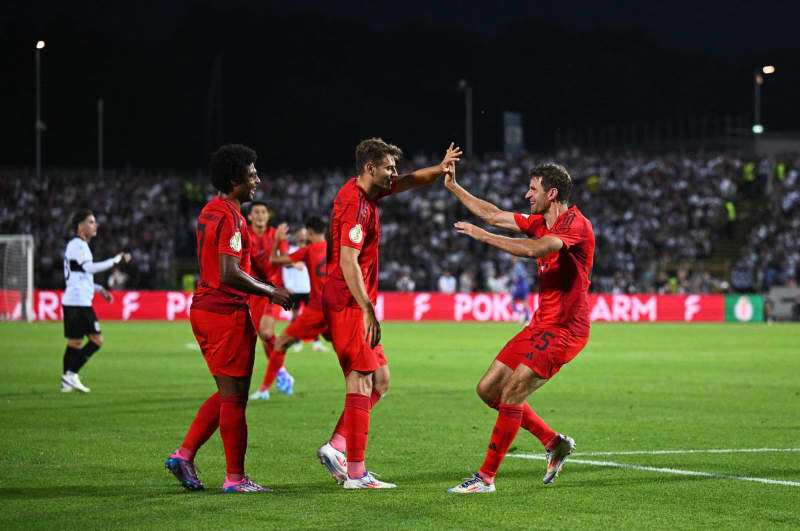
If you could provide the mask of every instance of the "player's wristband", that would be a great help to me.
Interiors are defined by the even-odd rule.
[[[118,264],[122,261],[123,255],[124,254],[120,253],[113,258],[113,262],[114,264]]]

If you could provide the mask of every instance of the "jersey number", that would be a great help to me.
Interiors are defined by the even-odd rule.
[[[326,259],[321,262],[317,265],[315,269],[315,273],[318,278],[325,278],[327,275],[327,256]]]
[[[538,343],[534,345],[534,348],[540,351],[543,351],[547,349],[549,345],[549,340],[555,337],[551,332],[546,331],[541,334]]]
[[[198,253],[198,261],[200,272],[201,277],[202,275],[202,251],[204,244],[205,233],[206,225],[202,223],[198,223],[197,230],[199,234]]]

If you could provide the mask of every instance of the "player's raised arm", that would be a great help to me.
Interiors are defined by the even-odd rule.
[[[489,224],[496,227],[516,232],[522,232],[515,220],[514,213],[502,210],[493,204],[472,195],[456,181],[454,164],[445,175],[444,184],[447,189],[455,195],[463,205],[475,215],[479,217]]]
[[[269,257],[269,264],[285,266],[290,266],[294,263],[288,255],[283,255],[279,254],[281,244],[287,240],[288,236],[288,226],[286,223],[282,223],[277,229],[275,235],[276,240]]]
[[[398,176],[394,193],[402,192],[410,189],[427,185],[431,183],[441,175],[453,171],[455,163],[459,161],[462,154],[461,148],[456,146],[451,142],[441,163],[437,165],[420,169],[408,174]]]
[[[468,222],[456,222],[454,225],[458,233],[467,235],[477,240],[496,247],[513,255],[525,258],[538,258],[557,251],[561,249],[564,245],[563,241],[559,238],[551,235],[547,235],[535,240],[526,238],[511,238],[490,233]]]

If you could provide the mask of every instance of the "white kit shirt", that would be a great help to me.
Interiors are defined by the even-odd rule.
[[[292,266],[287,266],[282,269],[282,276],[285,288],[291,293],[303,294],[310,293],[311,289],[310,285],[310,281],[307,269],[299,270]],[[299,247],[294,246],[290,246],[289,249],[290,254],[299,249]]]
[[[116,262],[114,257],[94,264],[92,253],[87,242],[76,236],[67,244],[64,256],[64,272],[66,287],[62,300],[62,306],[91,306],[94,293],[102,287],[93,283],[93,274],[111,269]]]

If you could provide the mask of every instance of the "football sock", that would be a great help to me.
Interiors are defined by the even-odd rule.
[[[335,431],[329,441],[332,447],[333,447],[338,451],[344,453],[346,450],[346,436],[342,433],[338,431]],[[343,426],[341,429],[337,423],[337,430],[344,431]],[[344,413],[340,417],[340,423],[343,421]]]
[[[527,402],[522,405],[523,410],[523,414],[521,423],[521,427],[536,436],[544,446],[551,442],[556,433],[535,413]],[[498,409],[500,400],[499,397],[488,406],[494,409]]]
[[[244,395],[229,395],[220,397],[219,426],[225,452],[227,477],[232,481],[238,481],[235,476],[244,474],[244,465],[248,434],[245,411],[248,397]]]
[[[500,404],[498,416],[491,438],[485,461],[478,472],[481,478],[488,483],[493,483],[497,471],[519,430],[523,414],[523,407],[506,404]]]
[[[346,452],[346,437],[347,431],[344,422],[344,411],[340,416],[338,421],[334,429],[333,434],[329,442],[335,449],[341,452]],[[370,410],[381,399],[383,395],[373,388],[370,398]]]
[[[553,436],[545,445],[546,450],[549,451],[553,449],[560,441],[561,439],[558,434],[553,433],[555,434]]]
[[[532,409],[527,402],[523,404],[523,410],[521,427],[531,433],[540,440],[543,445],[546,445],[556,434]]]
[[[217,392],[212,395],[201,405],[181,447],[177,452],[180,457],[192,461],[197,451],[213,434],[219,426],[220,420],[220,404],[221,404],[219,392]]]
[[[72,371],[76,373],[80,370],[91,357],[94,353],[100,349],[100,346],[94,342],[90,340],[83,347],[79,352],[75,359]]]
[[[378,401],[381,400],[382,396],[377,390],[373,388],[370,398],[371,408],[375,406]]]
[[[66,373],[67,371],[76,372],[72,369],[75,365],[77,359],[80,355],[80,349],[76,349],[69,346],[67,346],[64,354],[63,361],[63,372]]]
[[[276,380],[278,373],[284,366],[284,361],[286,356],[285,352],[273,350],[270,355],[266,374],[262,384],[262,390],[268,390]]]
[[[285,352],[274,350],[273,349],[269,355],[268,366],[260,389],[261,391],[268,390],[276,380],[279,371],[284,365],[284,361],[286,356]],[[272,343],[274,343],[273,339]]]
[[[357,479],[362,478],[366,474],[366,470],[365,466],[364,461],[348,461],[347,466],[347,473],[349,478],[353,479]]]
[[[347,393],[346,398],[344,416],[344,423],[346,431],[346,443],[348,455],[348,475],[352,478],[361,478],[364,474],[364,457],[367,444],[371,402],[369,397],[356,393]]]

